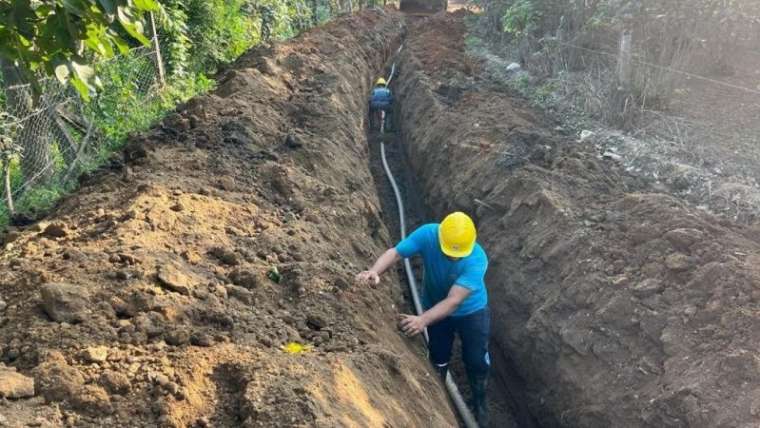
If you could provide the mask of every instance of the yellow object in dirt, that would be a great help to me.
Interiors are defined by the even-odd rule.
[[[290,342],[282,347],[283,351],[289,354],[299,354],[311,351],[312,347],[311,345],[305,345],[295,342]]]
[[[378,78],[375,84],[377,86],[385,86],[387,85],[387,81],[382,77]]]
[[[442,252],[448,256],[458,258],[466,257],[470,255],[475,245],[477,233],[474,223],[468,215],[462,212],[454,212],[446,217],[441,223],[439,229],[439,240]]]

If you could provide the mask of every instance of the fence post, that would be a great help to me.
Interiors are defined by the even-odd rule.
[[[10,174],[11,172],[10,163],[10,159],[7,157],[3,163],[3,168],[4,185],[5,191],[8,210],[11,215],[15,215],[15,210],[12,191]]]
[[[612,98],[613,110],[616,119],[617,125],[625,129],[630,125],[632,119],[630,112],[633,90],[633,33],[631,27],[631,22],[632,16],[626,15],[623,20],[623,25],[621,29],[619,49],[617,63],[616,87]]]
[[[153,40],[155,56],[155,62],[158,74],[160,86],[163,87],[165,86],[165,73],[160,49],[159,38],[155,23],[154,14],[150,11],[150,20],[153,36]]]
[[[622,32],[620,42],[618,60],[618,81],[623,90],[629,91],[632,86],[633,71],[632,64],[632,32],[630,28],[625,28]]]

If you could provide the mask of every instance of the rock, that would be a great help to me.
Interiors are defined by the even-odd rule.
[[[605,159],[612,160],[618,162],[622,161],[622,156],[613,152],[609,151],[605,151],[602,155],[602,158]]]
[[[47,315],[54,321],[58,322],[77,323],[83,321],[89,313],[89,309],[88,292],[84,287],[76,285],[64,283],[47,283],[42,286],[40,291],[42,302],[42,308]]]
[[[195,346],[204,347],[209,347],[213,345],[213,339],[210,335],[203,333],[196,332],[191,335],[190,339],[190,343]]]
[[[99,383],[109,392],[113,394],[123,395],[128,393],[131,388],[131,383],[128,377],[121,373],[111,370],[107,370],[102,373],[99,379]]]
[[[44,228],[42,232],[43,236],[51,238],[62,238],[67,236],[68,234],[64,225],[60,223],[53,223]]]
[[[703,232],[696,229],[686,228],[681,228],[679,229],[675,229],[668,232],[663,236],[678,250],[682,252],[688,252],[691,247],[696,243],[702,240],[704,235]]]
[[[287,134],[286,138],[285,139],[285,146],[290,149],[297,149],[302,148],[304,144],[303,143],[299,138],[291,134]]]
[[[226,265],[235,266],[240,264],[240,260],[238,254],[233,251],[227,249],[222,247],[213,247],[209,252],[210,256],[211,255]]]
[[[70,401],[74,409],[94,415],[104,414],[109,414],[112,412],[112,408],[110,398],[107,392],[102,387],[91,384],[83,386],[77,390]]]
[[[160,386],[165,387],[171,383],[170,379],[164,374],[159,372],[151,372],[153,373],[149,373],[148,378],[155,384]]]
[[[12,243],[18,240],[22,235],[21,231],[15,230],[10,230],[4,235],[3,240],[3,244],[7,245]]]
[[[327,326],[327,322],[321,316],[315,315],[309,315],[306,320],[307,326],[314,330],[321,330]]]
[[[217,184],[217,188],[218,187],[222,190],[228,191],[232,191],[235,190],[236,186],[234,179],[230,177],[226,176],[221,178],[220,178]]]
[[[506,71],[510,73],[517,73],[521,71],[522,69],[521,65],[518,63],[512,62],[514,63],[510,63],[506,68]]]
[[[633,294],[640,298],[646,298],[663,291],[664,287],[661,281],[651,278],[647,278],[639,283],[633,287]]]
[[[29,398],[35,395],[35,390],[34,379],[21,374],[12,369],[0,366],[0,397],[11,399]]]
[[[666,258],[665,263],[666,267],[670,270],[680,272],[688,270],[692,265],[691,261],[689,257],[681,253],[675,253],[670,255]]]
[[[190,335],[188,331],[181,329],[169,331],[165,336],[165,342],[170,345],[175,346],[180,346],[185,345],[190,342]]]
[[[241,286],[247,289],[252,289],[257,288],[260,284],[260,280],[259,275],[255,271],[247,269],[235,269],[229,276],[231,281],[236,285]]]
[[[104,346],[99,346],[95,347],[89,347],[83,350],[80,356],[86,362],[91,364],[105,362],[108,356],[108,348]]]
[[[50,355],[46,361],[35,369],[35,386],[38,392],[43,395],[48,402],[64,401],[70,399],[84,384],[85,380],[81,372],[75,368],[68,365],[63,357],[60,353],[55,352]]]
[[[4,300],[0,299],[0,312],[2,312],[7,308],[7,304]]]
[[[582,130],[580,134],[580,137],[579,142],[583,143],[588,141],[597,135],[593,131],[587,130]]]
[[[224,285],[228,295],[248,305],[253,305],[255,302],[255,297],[253,293],[247,289],[236,285],[231,284]]]
[[[196,283],[194,278],[180,271],[179,269],[172,265],[167,264],[158,268],[158,279],[162,284],[172,291],[189,296]]]

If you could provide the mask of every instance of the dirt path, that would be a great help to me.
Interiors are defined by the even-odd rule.
[[[0,270],[0,357],[12,370],[0,365],[0,394],[20,398],[0,402],[0,424],[25,426],[44,416],[43,426],[247,427],[310,426],[453,426],[456,422],[443,393],[430,373],[419,344],[403,339],[396,330],[396,314],[403,301],[399,280],[391,276],[376,288],[356,286],[352,277],[391,242],[379,214],[379,204],[369,171],[364,121],[369,83],[397,42],[402,17],[392,12],[367,11],[310,31],[294,41],[247,53],[221,77],[216,92],[190,101],[152,130],[133,139],[120,160],[90,178],[44,223],[6,235]],[[305,353],[284,352],[288,343],[305,345]]]
[[[419,22],[410,28],[399,78],[406,152],[428,205],[438,217],[457,208],[474,214],[491,261],[487,282],[494,318],[494,352],[512,359],[517,373],[525,382],[528,408],[540,426],[636,426],[659,427],[712,426],[757,426],[760,383],[755,358],[760,344],[760,270],[760,239],[752,229],[692,208],[688,203],[648,187],[613,161],[600,160],[595,151],[553,133],[542,116],[514,99],[499,84],[484,77],[479,62],[465,55],[463,12]],[[508,365],[494,364],[498,376],[509,378]]]

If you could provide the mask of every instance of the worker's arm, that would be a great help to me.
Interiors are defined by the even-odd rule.
[[[454,285],[451,288],[446,298],[419,316],[407,315],[402,315],[401,327],[403,332],[409,336],[413,336],[419,334],[428,326],[435,323],[440,320],[445,318],[455,311],[459,306],[470,294],[471,290],[462,286]]]
[[[362,272],[357,275],[356,279],[361,282],[370,283],[376,285],[380,282],[380,277],[384,272],[401,258],[396,248],[390,248],[382,255],[381,255],[370,269]]]

